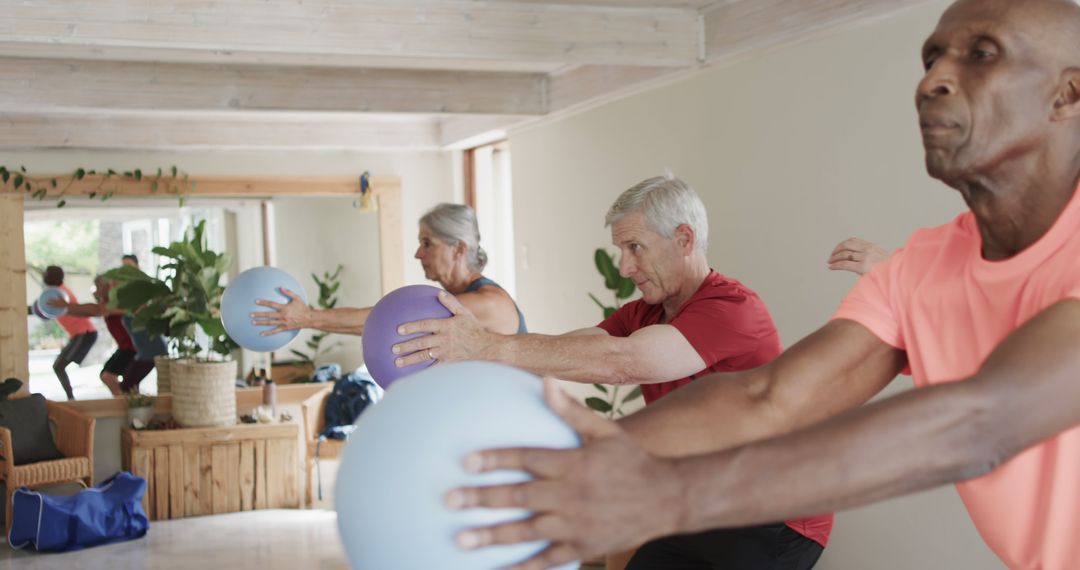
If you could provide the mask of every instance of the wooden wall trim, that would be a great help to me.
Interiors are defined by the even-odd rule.
[[[359,177],[275,177],[271,178],[192,176],[191,180],[195,182],[194,188],[186,187],[183,192],[189,197],[258,197],[281,196],[339,196],[360,194]],[[114,197],[169,197],[167,186],[172,181],[167,175],[160,182],[156,192],[151,188],[156,173],[144,173],[141,180],[114,178],[105,181],[101,176],[89,175],[75,182],[67,189],[65,197],[78,197],[112,191]],[[371,181],[372,191],[377,193],[385,186],[391,189],[400,188],[400,179],[395,176],[372,176]],[[57,189],[49,188],[48,197],[56,197],[65,185],[68,174],[52,174],[34,178],[35,181],[50,187],[49,181],[55,177],[59,183]],[[13,189],[14,176],[9,182],[0,186],[0,194],[24,194],[21,190]]]
[[[26,293],[26,271],[23,230],[23,195],[0,195],[0,381],[10,377],[17,378],[25,382],[19,393],[29,393],[29,372]]]

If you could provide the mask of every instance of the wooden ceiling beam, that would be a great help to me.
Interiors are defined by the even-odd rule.
[[[466,71],[363,69],[274,66],[85,61],[65,61],[46,59],[0,58],[0,110],[21,110],[78,109],[232,111],[370,112],[543,115],[544,111],[545,74]]]
[[[709,63],[724,62],[751,52],[794,43],[838,27],[857,25],[926,3],[932,0],[738,0],[722,2],[704,9],[704,47],[705,61]]]
[[[112,114],[18,113],[0,112],[0,150],[62,149],[66,148],[116,150],[429,150],[439,148],[439,124],[434,120],[384,120],[360,116],[320,115],[279,117],[267,114],[237,118],[232,116],[157,114],[150,115]]]
[[[224,61],[231,53],[264,54],[266,63],[274,63],[274,54],[357,57],[497,60],[638,65],[688,65],[699,59],[698,10],[690,8],[658,8],[464,1],[417,2],[320,0],[240,0],[196,2],[185,0],[44,0],[9,4],[0,14],[0,55],[16,52],[24,56],[55,57],[54,49],[72,46],[87,50],[106,50],[118,59],[140,59],[159,50],[178,58],[187,51],[193,60],[202,61],[209,55]]]

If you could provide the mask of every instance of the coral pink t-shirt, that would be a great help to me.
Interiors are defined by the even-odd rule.
[[[904,247],[860,279],[833,317],[859,322],[886,343],[905,352],[916,387],[967,379],[975,374],[990,354],[1009,334],[1048,307],[1066,299],[1080,299],[1080,191],[1076,192],[1050,230],[1029,248],[1007,260],[987,261],[981,255],[982,241],[972,212],[964,213],[946,225],[917,231]],[[983,477],[957,484],[957,488],[984,541],[1010,568],[1029,570],[1074,570],[1080,567],[1080,427],[1075,427],[1030,448]]]
[[[65,314],[57,318],[58,322],[65,331],[72,337],[82,334],[96,331],[96,328],[88,317]],[[69,304],[77,304],[78,300],[72,291],[64,285],[60,285],[59,288],[67,294],[67,299]]]

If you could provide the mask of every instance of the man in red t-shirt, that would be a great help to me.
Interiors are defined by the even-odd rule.
[[[75,400],[71,385],[65,369],[72,362],[80,364],[93,346],[96,341],[98,333],[89,318],[66,314],[57,318],[58,323],[69,335],[69,341],[61,350],[53,364],[53,369],[65,392],[68,400]],[[73,304],[77,303],[77,299],[73,292],[63,285],[64,277],[64,271],[59,266],[48,266],[43,274],[43,282],[49,286],[59,287],[68,297],[68,302]]]
[[[708,225],[704,204],[688,185],[671,175],[647,179],[622,194],[608,212],[606,222],[611,226],[613,243],[621,250],[620,273],[634,280],[643,297],[624,306],[597,326],[556,336],[532,334],[510,337],[489,333],[458,302],[444,295],[444,302],[457,317],[404,325],[407,333],[426,331],[434,334],[400,344],[401,365],[428,359],[497,361],[572,381],[640,385],[648,405],[705,374],[752,369],[764,365],[782,352],[780,339],[769,312],[759,297],[745,286],[710,269],[706,256]],[[813,567],[827,542],[834,518],[829,514],[758,526],[667,537],[645,544],[629,562],[628,570],[707,569],[711,568],[801,570]],[[672,454],[671,448],[659,447],[650,450],[661,455]]]

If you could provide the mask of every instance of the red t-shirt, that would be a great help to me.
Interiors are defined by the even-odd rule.
[[[663,323],[664,311],[662,305],[650,305],[641,300],[628,303],[598,325],[611,336],[625,337],[642,328],[658,324],[667,324],[677,329],[705,362],[706,368],[686,378],[666,382],[640,385],[647,405],[702,376],[714,373],[748,370],[765,364],[783,352],[778,332],[766,306],[754,292],[736,280],[711,271],[694,295],[679,309],[671,321]],[[833,524],[833,514],[784,521],[790,528],[823,546],[827,543]]]
[[[104,317],[105,323],[111,335],[114,339],[117,345],[118,350],[124,349],[134,351],[135,347],[129,334],[123,324],[123,319],[122,315],[108,315]]]

